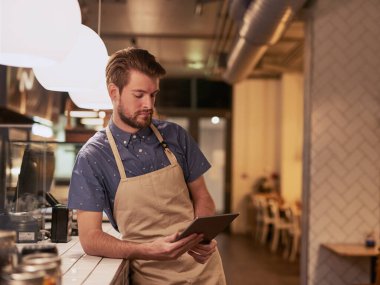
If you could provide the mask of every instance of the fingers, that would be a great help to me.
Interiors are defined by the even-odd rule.
[[[168,259],[175,259],[177,258],[188,251],[202,241],[203,237],[203,235],[195,234],[193,234],[180,240],[176,241],[175,242],[177,235],[175,234],[166,238],[165,237],[166,241],[171,241],[169,242],[167,250],[166,255]]]
[[[140,245],[142,259],[151,260],[173,260],[177,258],[185,253],[197,244],[203,239],[203,235],[197,234],[193,234],[180,240],[176,241],[178,234],[172,234],[172,235],[156,239],[152,242]]]
[[[217,245],[217,241],[215,239],[206,244],[204,243],[200,243],[195,246],[197,248],[201,250],[208,250],[215,249]]]
[[[184,251],[181,253],[183,253],[189,250],[201,242],[203,238],[203,235],[195,234],[193,234],[189,236],[177,241],[173,243],[174,248],[179,249],[177,250]]]
[[[196,252],[192,250],[190,250],[189,249],[188,254],[193,257],[195,261],[199,263],[204,264],[208,261],[212,254],[213,253],[206,254],[204,255]]]
[[[203,248],[195,246],[196,247],[191,248],[190,250],[200,255],[209,255],[215,252],[216,250],[215,246],[214,248]]]
[[[213,240],[209,243],[211,244],[198,244],[196,245],[188,251],[188,254],[194,258],[195,260],[196,261],[202,264],[206,263],[211,256],[216,250],[217,243],[216,240]]]

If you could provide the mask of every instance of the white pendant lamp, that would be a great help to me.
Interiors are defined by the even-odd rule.
[[[105,70],[108,59],[108,53],[103,41],[101,39],[94,31],[85,25],[81,25],[79,28],[79,36],[75,45],[63,61],[50,66],[33,68],[36,78],[45,89],[56,91],[79,92],[86,91],[90,91],[94,89],[99,85],[105,84]]]
[[[75,91],[69,92],[69,96],[76,106],[85,109],[95,109],[99,110],[112,109],[112,102],[110,98],[105,84],[103,85],[88,91]]]
[[[77,0],[0,0],[0,64],[21,67],[26,67],[45,66],[63,60],[76,42],[78,35],[78,28],[81,24],[81,16],[79,4]]]

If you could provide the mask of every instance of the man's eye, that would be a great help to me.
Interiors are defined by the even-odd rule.
[[[137,98],[142,98],[143,97],[143,93],[134,93],[134,96]]]
[[[159,94],[159,92],[155,92],[157,93],[152,93],[151,96],[151,98],[156,98]]]

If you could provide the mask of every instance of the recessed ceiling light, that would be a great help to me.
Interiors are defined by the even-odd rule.
[[[194,69],[201,69],[205,67],[205,63],[201,61],[191,61],[187,63],[187,67]]]

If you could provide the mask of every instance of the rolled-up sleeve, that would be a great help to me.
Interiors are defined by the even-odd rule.
[[[185,180],[187,183],[191,182],[195,180],[206,172],[211,166],[210,164],[202,152],[193,138],[180,126],[178,131],[180,144],[185,155],[185,159],[186,163],[184,171]]]

